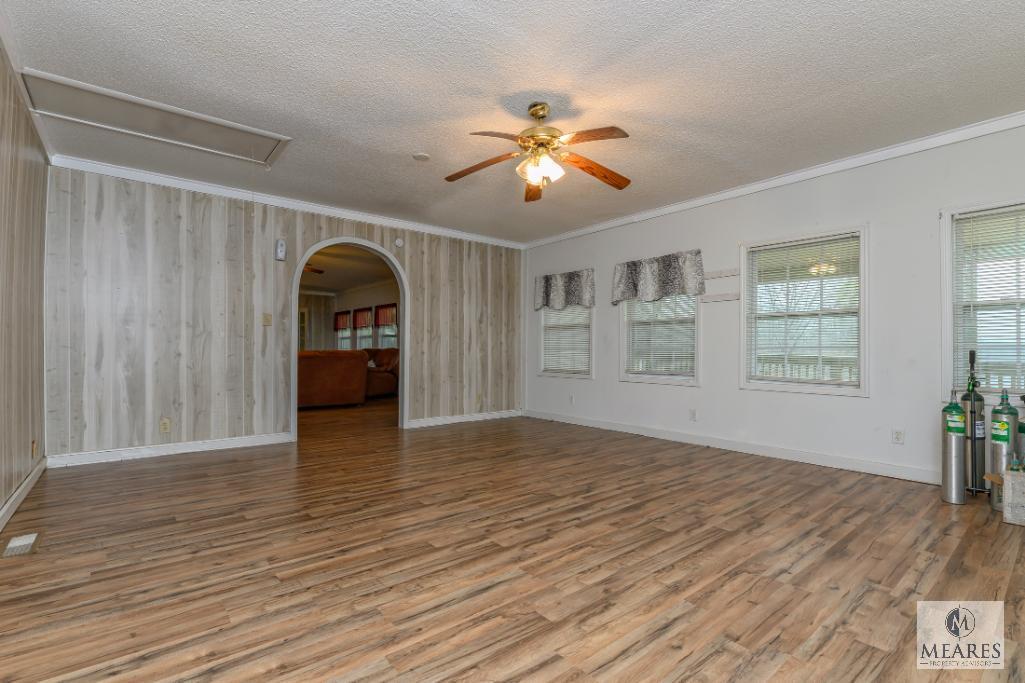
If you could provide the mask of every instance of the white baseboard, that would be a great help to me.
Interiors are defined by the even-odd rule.
[[[154,445],[108,450],[56,455],[52,455],[47,458],[47,467],[51,468],[156,457],[181,454],[289,443],[294,442],[295,438],[290,432],[269,434]]]
[[[28,494],[46,467],[46,458],[40,458],[40,460],[25,479],[14,491],[8,500],[4,502],[0,509],[0,530],[2,530],[14,513],[18,507]]]
[[[520,410],[503,411],[462,415],[436,417],[413,419],[407,422],[406,428],[411,429],[460,423],[498,419],[523,416],[524,412]]]
[[[940,471],[846,457],[732,440],[674,430],[655,428],[531,410],[523,412],[530,417],[651,437],[672,441],[711,447],[835,468],[932,484],[940,484]]]

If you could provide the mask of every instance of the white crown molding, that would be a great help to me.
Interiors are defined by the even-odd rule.
[[[56,167],[94,173],[129,180],[154,184],[219,196],[251,201],[271,206],[398,228],[423,233],[517,249],[525,249],[525,244],[423,223],[362,212],[334,206],[314,203],[282,196],[251,192],[247,190],[142,170],[58,154],[51,157],[51,164]]]
[[[295,437],[289,432],[198,441],[193,441],[77,453],[53,455],[47,457],[47,468],[53,468],[107,462],[113,462],[162,456],[197,453],[220,450],[282,444],[295,443]]]
[[[528,242],[524,245],[529,249],[559,242],[667,215],[686,211],[703,206],[823,176],[925,151],[968,140],[1025,126],[1025,110],[887,147],[821,164],[753,183],[673,204],[620,217],[568,232]]]
[[[530,410],[523,412],[528,417],[650,437],[665,440],[793,461],[845,470],[932,484],[940,484],[940,471],[870,460],[864,460],[838,455],[819,453],[743,441],[739,441],[669,429],[665,429]]]
[[[8,499],[0,508],[0,531],[1,531],[31,490],[42,473],[46,468],[46,458],[40,458],[29,474],[15,490]]]
[[[413,419],[408,421],[406,428],[410,429],[437,426],[460,423],[481,421],[523,416],[524,412],[520,410],[509,410],[505,411],[448,416]]]

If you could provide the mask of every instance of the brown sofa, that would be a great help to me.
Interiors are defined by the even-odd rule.
[[[399,349],[393,348],[372,348],[366,350],[370,360],[374,361],[375,367],[368,367],[366,393],[368,397],[375,397],[391,395],[398,393],[399,373]]]
[[[363,351],[322,350],[324,351],[303,351],[298,354],[298,371],[297,404],[300,408],[304,407],[359,404],[365,402],[367,394],[368,365],[369,355]]]

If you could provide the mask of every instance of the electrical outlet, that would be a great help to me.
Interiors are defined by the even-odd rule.
[[[169,417],[162,417],[159,422],[159,429],[160,433],[166,434],[170,433],[171,429],[172,422]]]
[[[262,322],[263,326],[271,326],[273,321],[272,314],[268,313],[264,313],[262,317]]]
[[[691,408],[690,410],[689,408],[689,420],[692,422],[697,422],[698,418],[697,415],[697,411],[695,408]]]
[[[896,429],[891,431],[891,443],[898,445],[904,445],[905,441],[905,432],[902,430]]]
[[[31,454],[34,459],[37,456],[38,452],[38,445],[36,440],[32,440],[31,445]]]

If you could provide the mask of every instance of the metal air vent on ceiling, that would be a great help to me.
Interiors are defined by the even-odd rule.
[[[24,69],[22,75],[34,112],[46,116],[169,143],[270,166],[291,138],[250,127],[31,69]]]

